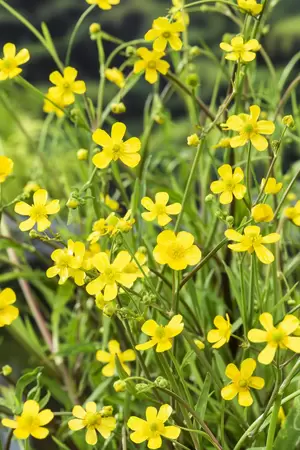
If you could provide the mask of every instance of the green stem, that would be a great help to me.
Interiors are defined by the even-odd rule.
[[[249,200],[250,206],[250,210],[252,206],[251,183],[251,154],[252,146],[250,141],[249,144],[248,150],[247,165],[247,188]]]
[[[93,9],[94,9],[96,5],[91,5],[80,17],[77,22],[71,35],[68,46],[66,55],[65,64],[67,66],[68,66],[70,62],[71,54],[75,39],[80,27],[85,19]]]
[[[274,408],[272,412],[271,421],[270,423],[267,437],[266,450],[272,450],[278,419],[278,415],[281,404],[281,400],[282,398],[279,394],[276,399],[274,404]]]
[[[300,170],[299,168],[289,184],[286,190],[281,198],[279,203],[274,213],[274,217],[276,217],[282,206],[288,194],[292,188],[295,182],[300,174]]]
[[[105,56],[101,33],[97,38],[97,45],[99,61],[99,69],[100,79],[98,92],[97,109],[97,127],[101,126],[103,122],[102,118],[103,108],[104,97],[105,83]]]

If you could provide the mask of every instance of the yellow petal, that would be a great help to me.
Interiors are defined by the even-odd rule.
[[[274,257],[273,253],[264,246],[263,245],[259,245],[254,247],[255,252],[259,260],[264,264],[270,264],[274,261]]]
[[[259,353],[258,360],[259,362],[266,365],[270,364],[273,360],[274,359],[277,348],[277,345],[274,345],[268,344],[260,354]]]
[[[279,241],[281,237],[280,234],[276,233],[272,233],[263,237],[261,242],[264,243],[268,244],[277,242]]]
[[[110,340],[108,344],[108,348],[110,353],[112,354],[119,353],[120,351],[120,345],[118,341],[114,340]]]
[[[194,242],[194,238],[192,234],[184,231],[182,231],[178,233],[177,237],[177,241],[186,249],[188,249],[192,246]]]
[[[85,427],[82,420],[78,419],[73,419],[68,422],[68,424],[69,428],[73,431],[77,431],[83,429]]]
[[[32,208],[31,206],[26,203],[22,201],[23,202],[18,202],[15,204],[14,211],[18,214],[25,216],[30,216],[30,215]]]
[[[120,122],[116,122],[112,127],[111,133],[112,139],[118,141],[122,141],[124,136],[126,132],[126,126],[124,123]]]
[[[267,340],[267,332],[262,330],[257,329],[253,329],[248,332],[248,338],[250,342],[259,343],[268,341]]]
[[[46,410],[41,411],[38,415],[40,426],[46,425],[47,424],[51,421],[53,420],[54,416],[53,412],[49,409],[44,409]]]
[[[29,400],[25,402],[23,408],[23,413],[33,416],[37,416],[39,412],[39,405],[36,401],[32,400]]]
[[[249,381],[248,382],[249,387],[260,390],[261,389],[264,387],[265,383],[264,379],[260,377],[258,377],[254,376],[256,377],[251,377]]]
[[[218,170],[218,172],[220,176],[222,179],[227,181],[232,179],[232,167],[228,164],[223,164]]]
[[[101,129],[98,129],[93,133],[92,137],[93,141],[98,145],[105,147],[110,145],[112,140],[111,139],[107,132]]]
[[[141,201],[142,206],[149,211],[152,211],[153,207],[154,209],[154,204],[151,198],[147,197],[143,197]]]
[[[266,138],[263,136],[259,134],[254,134],[250,139],[252,144],[258,151],[262,151],[266,150],[268,146],[268,142]]]
[[[232,229],[229,229],[225,231],[225,235],[228,240],[231,240],[239,242],[243,239],[243,235],[240,233]]]
[[[300,337],[294,337],[288,336],[290,337],[287,337],[285,344],[287,348],[291,350],[296,353],[300,353]]]
[[[232,400],[236,396],[238,392],[237,389],[234,384],[229,384],[229,385],[222,388],[221,393],[222,398],[226,400]]]
[[[164,352],[172,348],[172,344],[171,340],[166,340],[168,341],[160,342],[158,343],[155,351],[159,353]]]
[[[86,411],[79,405],[75,405],[73,408],[72,412],[73,416],[79,419],[83,419],[86,415]]]
[[[147,320],[143,325],[141,329],[143,333],[144,333],[149,336],[154,336],[156,331],[158,327],[158,324],[153,320]]]
[[[166,192],[157,192],[155,196],[155,202],[158,204],[166,205],[168,203],[169,199],[169,194]]]
[[[240,370],[242,379],[247,379],[251,377],[256,367],[256,363],[254,359],[250,358],[246,358],[241,364],[241,366]]]
[[[42,427],[37,427],[31,431],[31,434],[34,438],[39,439],[44,439],[48,436],[49,432],[50,431],[46,428]]]
[[[160,448],[162,445],[162,440],[160,436],[155,436],[157,437],[151,437],[148,442],[148,448],[154,450]]]
[[[235,364],[231,363],[227,365],[225,372],[225,374],[228,378],[233,380],[234,379],[239,376],[240,372],[236,366]]]
[[[147,350],[151,348],[156,345],[157,341],[152,339],[144,343],[136,345],[135,348],[140,351]]]
[[[152,422],[156,420],[157,416],[157,410],[156,408],[151,406],[146,409],[146,416],[147,422]]]
[[[85,439],[87,444],[91,445],[95,445],[97,442],[97,434],[94,428],[88,428],[86,432]]]
[[[249,390],[245,390],[247,391],[240,391],[238,395],[238,401],[241,406],[247,407],[252,405],[253,401],[253,399],[251,395]]]
[[[179,427],[173,426],[167,426],[164,428],[164,432],[162,435],[167,438],[169,439],[173,439],[174,440],[178,438],[181,432],[181,430]]]
[[[46,205],[47,201],[48,195],[47,191],[43,189],[38,189],[33,195],[33,200],[35,205],[42,205],[42,206]]]
[[[171,406],[167,404],[165,404],[160,407],[157,417],[157,421],[158,420],[164,423],[165,422],[168,420],[171,415],[173,410]]]

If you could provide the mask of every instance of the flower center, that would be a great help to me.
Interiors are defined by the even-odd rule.
[[[31,215],[30,213],[31,218],[37,221],[48,215],[47,214],[46,207],[43,205],[34,205],[33,207],[32,205]]]
[[[85,426],[90,427],[94,427],[95,425],[99,425],[101,421],[101,417],[100,413],[94,413],[88,412],[85,417],[84,420],[84,422]]]
[[[249,124],[246,124],[244,128],[244,132],[249,134],[253,132],[254,130],[254,128],[252,124],[248,123]]]
[[[238,384],[239,384],[239,387],[244,388],[248,386],[248,384],[246,380],[240,380]]]
[[[166,213],[166,206],[162,204],[157,204],[155,207],[157,215],[161,215]]]
[[[283,331],[281,330],[275,329],[277,330],[272,331],[271,337],[272,335],[272,340],[277,343],[279,343],[284,339],[285,335]]]
[[[148,62],[148,68],[151,69],[156,69],[156,61],[152,60]]]
[[[162,338],[166,337],[166,332],[164,327],[163,326],[159,326],[156,330],[155,333],[155,337],[157,337],[159,339],[164,339]]]
[[[165,39],[169,39],[171,37],[171,33],[167,31],[166,30],[163,34],[163,36]]]
[[[66,83],[63,83],[63,88],[66,90],[70,89],[70,84],[68,82],[64,82]]]
[[[176,244],[173,244],[169,247],[168,252],[167,251],[169,257],[174,260],[178,260],[184,257],[185,251],[184,247],[180,244],[178,243],[174,243]]]
[[[115,270],[111,268],[107,268],[104,273],[106,277],[107,282],[109,283],[113,283],[115,280],[116,272]]]
[[[14,69],[16,66],[15,60],[10,58],[8,59],[4,59],[3,62],[3,68],[7,70]]]
[[[31,429],[39,426],[39,420],[37,416],[33,416],[28,414],[23,414],[20,418],[20,427],[23,428]]]
[[[226,190],[231,191],[233,191],[234,187],[235,189],[235,185],[232,181],[228,181],[227,183],[226,181]]]
[[[150,428],[149,426],[151,432],[154,433],[158,432],[159,428],[157,423],[155,422],[154,422],[150,424]]]

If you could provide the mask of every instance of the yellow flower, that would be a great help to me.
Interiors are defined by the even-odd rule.
[[[246,187],[240,183],[244,178],[244,174],[243,170],[239,167],[235,168],[233,173],[232,168],[229,164],[224,164],[217,170],[222,180],[215,181],[211,183],[210,187],[211,191],[215,194],[220,194],[220,203],[225,205],[231,203],[233,200],[233,196],[239,200],[245,196],[246,192]]]
[[[12,289],[8,288],[7,288],[0,292],[0,328],[10,324],[18,317],[19,313],[19,309],[11,305],[16,302],[16,297],[15,293]]]
[[[101,252],[101,248],[99,244],[97,243],[91,243],[88,248],[85,252],[84,257],[82,264],[83,269],[88,271],[90,270],[94,267],[93,260],[95,256],[96,255]]]
[[[89,152],[87,149],[82,148],[78,150],[76,154],[78,160],[80,161],[84,161],[88,160]]]
[[[251,212],[252,216],[256,223],[257,222],[270,222],[274,219],[274,214],[272,209],[269,205],[265,204],[258,204],[252,208]]]
[[[146,350],[151,348],[156,345],[156,352],[164,352],[172,348],[172,344],[173,338],[181,333],[184,327],[184,323],[182,321],[182,315],[175,315],[166,326],[157,324],[154,320],[147,320],[143,325],[141,331],[152,338],[150,340],[142,344],[135,345],[137,350]]]
[[[133,137],[125,141],[123,139],[126,132],[126,125],[120,122],[116,122],[112,127],[111,132],[111,136],[105,131],[101,129],[98,129],[94,132],[92,137],[94,142],[102,147],[102,152],[95,154],[92,160],[95,166],[101,169],[106,168],[111,161],[116,161],[119,159],[126,165],[133,168],[139,164],[141,157],[138,153],[141,148],[141,142],[137,137]]]
[[[266,342],[267,344],[265,348],[259,353],[258,361],[263,364],[270,364],[273,360],[278,347],[282,349],[289,349],[296,353],[300,353],[300,337],[289,336],[299,327],[299,321],[297,317],[289,314],[284,317],[283,321],[280,322],[277,327],[274,327],[273,322],[273,316],[269,313],[264,313],[260,315],[259,320],[265,331],[258,329],[251,329],[248,333],[248,338],[250,342],[259,343]]]
[[[93,5],[98,5],[100,9],[107,10],[109,10],[113,7],[111,6],[118,5],[120,2],[120,0],[86,0],[87,3]]]
[[[119,203],[108,195],[108,193],[104,198],[103,194],[100,194],[100,200],[105,203],[105,205],[109,207],[111,210],[116,211],[120,208],[120,207]]]
[[[33,400],[29,400],[24,403],[23,408],[22,414],[20,416],[16,416],[15,420],[5,419],[2,420],[2,424],[6,427],[14,429],[13,435],[18,439],[27,439],[30,435],[37,439],[44,439],[48,436],[49,430],[43,426],[47,424],[53,419],[54,416],[51,410],[47,409],[40,411],[39,404]]]
[[[41,189],[40,185],[36,182],[34,181],[30,181],[24,186],[23,191],[24,193],[28,193],[35,192],[40,189]]]
[[[158,235],[157,240],[157,244],[153,251],[154,259],[160,264],[167,264],[172,270],[184,270],[189,265],[195,265],[201,260],[201,251],[194,243],[194,239],[193,235],[185,231],[179,232],[176,237],[176,233],[170,230],[165,230]]]
[[[33,204],[31,206],[24,202],[20,202],[16,203],[14,210],[18,214],[25,216],[29,216],[29,219],[20,223],[19,227],[21,231],[27,231],[33,228],[37,224],[38,231],[42,232],[49,228],[51,224],[48,219],[48,215],[56,214],[60,209],[59,200],[54,200],[47,202],[48,198],[48,194],[46,190],[40,189],[34,193],[33,198]]]
[[[124,217],[118,217],[114,214],[116,213],[111,213],[106,220],[109,228],[109,232],[111,236],[113,236],[119,233],[125,233],[129,232],[132,228],[135,222],[135,219],[131,218],[132,211],[131,210],[128,210]]]
[[[131,263],[130,261],[124,269],[124,273],[128,273],[136,275],[137,278],[144,278],[144,274],[148,274],[149,273],[149,269],[146,264],[147,264],[147,256],[144,252],[140,251],[137,251],[134,256],[135,256],[135,259],[132,258]],[[139,265],[137,263],[138,261]]]
[[[112,263],[110,263],[107,253],[103,252],[96,255],[93,260],[94,267],[97,269],[100,274],[97,278],[89,283],[86,287],[87,292],[91,295],[95,295],[99,293],[104,289],[104,300],[109,301],[115,299],[118,293],[118,285],[122,285],[129,288],[132,286],[137,277],[135,274],[124,273],[124,268],[128,265],[131,260],[130,254],[126,251],[120,251]]]
[[[51,257],[55,264],[47,270],[46,274],[48,278],[52,278],[59,274],[59,285],[64,284],[69,277],[74,278],[75,283],[79,286],[83,286],[85,277],[85,272],[79,268],[83,265],[83,260],[85,253],[85,247],[83,243],[79,242],[74,242],[70,239],[68,242],[68,247],[63,249],[57,249],[52,252]]]
[[[97,430],[103,438],[106,439],[110,438],[111,433],[116,427],[116,419],[113,417],[103,417],[101,411],[97,411],[97,407],[96,403],[92,402],[87,402],[85,409],[79,405],[74,406],[72,413],[75,418],[69,421],[68,424],[69,428],[73,431],[77,431],[86,428],[85,440],[87,444],[92,445],[96,445],[98,440],[97,435]]]
[[[181,431],[179,427],[175,426],[165,426],[164,424],[169,418],[173,411],[171,405],[165,404],[160,407],[159,411],[154,407],[148,407],[146,410],[146,420],[144,420],[135,416],[131,416],[126,425],[135,432],[130,434],[130,438],[134,443],[139,444],[145,441],[148,441],[148,449],[159,449],[162,445],[162,441],[161,436],[173,440],[178,438]]]
[[[64,112],[63,110],[65,106],[64,99],[63,97],[58,97],[54,95],[50,88],[47,93],[44,102],[43,111],[46,113],[55,113],[58,118],[63,117],[65,113]]]
[[[227,365],[225,373],[227,377],[233,381],[221,390],[221,395],[223,399],[227,400],[231,400],[235,398],[238,393],[238,401],[241,406],[247,407],[252,405],[253,401],[250,391],[251,388],[259,390],[263,388],[265,384],[264,379],[260,377],[255,376],[253,377],[252,375],[255,370],[256,366],[256,361],[251,358],[246,358],[241,364],[240,371],[233,363]]]
[[[16,53],[16,46],[11,43],[6,43],[3,48],[3,58],[0,59],[0,81],[13,78],[20,74],[23,70],[17,66],[22,65],[29,61],[30,57],[29,51],[27,49],[23,49]]]
[[[197,147],[199,145],[200,141],[200,140],[197,134],[195,133],[187,137],[187,145],[190,146]]]
[[[99,349],[96,354],[96,358],[99,362],[106,363],[102,370],[102,374],[107,377],[113,377],[116,373],[116,357],[118,357],[122,367],[129,376],[131,372],[130,369],[124,362],[131,362],[136,360],[136,356],[134,350],[130,349],[121,352],[120,348],[120,344],[115,340],[110,340],[108,344],[108,348],[109,352],[104,351]]]
[[[66,67],[63,72],[63,76],[60,72],[56,71],[51,73],[49,79],[51,83],[55,85],[55,87],[51,87],[48,92],[52,98],[56,99],[61,102],[65,105],[72,105],[75,101],[75,94],[84,94],[86,91],[86,86],[84,81],[76,81],[77,76],[79,72],[74,68],[70,67]]]
[[[200,340],[199,339],[195,339],[194,342],[199,349],[202,350],[205,348],[205,344]]]
[[[12,173],[14,164],[12,160],[9,158],[5,156],[0,156],[0,184],[4,182],[8,176]]]
[[[214,149],[221,148],[231,148],[230,141],[232,140],[229,138],[223,138],[214,146],[213,147]]]
[[[233,61],[242,61],[246,63],[254,60],[256,56],[256,52],[262,47],[256,39],[252,39],[244,43],[244,40],[242,36],[235,36],[231,41],[231,45],[221,41],[220,48],[228,53],[224,58]]]
[[[280,423],[280,427],[284,427],[283,426],[286,420],[286,417],[283,407],[281,406],[278,413],[278,422]]]
[[[183,10],[182,9],[184,5],[184,1],[182,0],[172,0],[173,7],[170,9],[170,13],[171,13],[173,17],[178,23],[180,21],[184,24],[182,25],[188,26],[190,22],[190,21],[188,13]]]
[[[277,183],[275,178],[268,178],[266,185],[264,189],[264,193],[267,194],[276,194],[281,190],[283,185],[281,182]],[[266,181],[264,177],[261,182],[261,187],[262,189]]]
[[[87,240],[93,244],[97,242],[100,238],[102,236],[106,235],[110,230],[110,229],[107,223],[106,219],[102,218],[94,222],[92,230],[93,230],[91,234],[88,236]]]
[[[134,73],[140,73],[141,71],[145,71],[145,78],[150,84],[154,84],[158,78],[158,71],[165,76],[168,71],[171,65],[169,63],[161,59],[165,54],[164,52],[150,51],[147,48],[143,47],[137,50],[137,54],[141,59],[134,63]]]
[[[258,4],[256,0],[237,0],[238,6],[244,11],[254,16],[260,14],[262,10],[263,6],[262,4]]]
[[[247,142],[251,141],[252,145],[259,151],[263,151],[267,149],[268,145],[267,139],[261,134],[271,135],[275,130],[275,126],[273,122],[264,120],[258,121],[260,113],[260,107],[256,105],[252,105],[250,108],[250,115],[244,114],[234,115],[228,118],[227,122],[222,126],[226,130],[232,130],[237,132],[240,134],[230,139],[230,145],[234,148],[244,146]]]
[[[295,225],[300,226],[300,200],[298,200],[294,207],[290,207],[285,209],[285,216],[291,220],[292,220]]]
[[[231,334],[231,327],[230,320],[228,314],[226,314],[226,320],[221,316],[219,315],[215,317],[214,321],[214,325],[215,325],[217,329],[210,330],[208,333],[207,338],[208,342],[213,343],[214,343],[213,348],[219,348],[223,346],[224,344],[229,342]]]
[[[109,68],[105,70],[105,77],[111,82],[115,84],[120,88],[123,88],[125,84],[125,81],[123,73],[118,69],[115,67],[114,67],[110,69]]]
[[[247,226],[244,230],[244,235],[243,235],[232,229],[226,230],[225,235],[229,240],[237,241],[237,244],[231,244],[227,246],[232,250],[238,252],[243,252],[248,251],[250,254],[254,252],[260,261],[265,264],[271,264],[274,260],[274,256],[271,251],[266,248],[263,244],[269,244],[274,243],[280,240],[280,235],[277,233],[272,233],[263,237],[260,233],[260,228],[257,226]]]
[[[170,23],[166,17],[159,17],[153,21],[152,28],[146,33],[144,37],[146,41],[154,41],[153,45],[153,49],[158,52],[164,52],[166,48],[168,43],[169,43],[172,49],[176,51],[181,50],[182,46],[182,42],[179,37],[179,33],[184,31],[185,27],[182,21]]]
[[[157,219],[159,225],[162,227],[168,224],[172,220],[168,215],[178,215],[181,210],[181,203],[175,203],[167,206],[168,200],[169,202],[169,197],[168,193],[164,192],[160,192],[155,195],[155,203],[148,197],[143,197],[141,201],[142,206],[150,212],[145,212],[141,214],[143,219],[147,221],[152,221]]]

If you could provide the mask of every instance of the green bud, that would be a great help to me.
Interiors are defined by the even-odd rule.
[[[132,46],[128,46],[127,48],[126,46],[125,52],[125,56],[128,58],[136,55],[136,48]]]
[[[288,115],[283,117],[282,122],[286,127],[293,129],[295,126],[295,124],[294,119],[292,115]]]
[[[227,216],[226,218],[226,222],[228,226],[229,227],[231,228],[233,226],[234,222],[234,217],[232,216]]]
[[[37,231],[33,229],[31,231],[30,229],[29,236],[32,240],[33,239],[39,238],[39,235]]]
[[[88,158],[88,150],[86,149],[79,149],[77,152],[77,159],[80,161],[86,161]]]
[[[76,199],[71,196],[68,200],[66,204],[66,206],[70,209],[77,209],[80,204],[80,202]]]
[[[11,366],[7,365],[4,365],[2,368],[2,372],[3,376],[8,376],[12,373],[12,369]]]
[[[116,380],[118,381],[114,382],[113,386],[115,391],[118,392],[122,392],[126,391],[126,382],[122,380]]]
[[[109,406],[105,406],[101,409],[100,413],[102,417],[108,417],[112,415],[113,413],[113,408],[110,404]]]
[[[113,103],[111,106],[111,111],[115,114],[121,114],[126,112],[126,107],[124,103],[120,102],[121,103]]]
[[[280,141],[276,140],[274,140],[271,142],[271,146],[273,150],[273,152],[276,154],[277,153],[280,146]]]
[[[103,308],[103,314],[108,317],[112,317],[116,311],[117,308],[116,307],[115,303],[111,302],[108,302]]]
[[[214,198],[214,195],[212,194],[208,194],[205,198],[205,202],[208,203],[209,203],[213,202]]]
[[[141,392],[148,389],[149,387],[149,385],[145,383],[139,383],[135,385],[137,392]]]
[[[196,73],[192,73],[188,75],[186,79],[186,83],[190,86],[194,88],[196,88],[200,83],[199,77]]]
[[[159,376],[159,378],[158,376],[154,382],[155,385],[159,387],[166,388],[169,386],[169,382],[164,378],[161,376]]]
[[[192,46],[189,50],[189,54],[192,58],[195,57],[199,56],[201,53],[201,49],[197,46]]]

